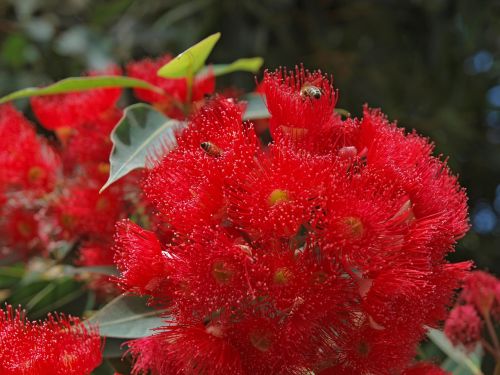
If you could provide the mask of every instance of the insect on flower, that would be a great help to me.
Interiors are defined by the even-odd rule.
[[[207,155],[214,157],[218,157],[221,156],[222,152],[222,150],[214,144],[210,142],[202,142],[200,145],[201,148],[205,151]]]
[[[300,92],[301,97],[305,99],[305,98],[309,98],[320,99],[322,95],[322,91],[319,87],[306,83],[301,87]]]
[[[469,262],[449,263],[443,258],[468,228],[465,193],[444,162],[432,155],[432,144],[415,134],[408,134],[391,122],[379,111],[364,107],[362,119],[343,118],[334,113],[337,94],[328,75],[298,67],[291,72],[284,69],[264,74],[266,102],[271,116],[269,124],[273,142],[261,145],[252,125],[244,123],[240,104],[219,96],[208,101],[192,117],[188,128],[179,136],[177,146],[148,171],[142,184],[147,202],[157,211],[159,220],[173,230],[173,238],[166,244],[156,234],[126,220],[117,226],[115,260],[121,275],[119,282],[124,290],[149,296],[152,302],[171,311],[167,327],[154,335],[129,342],[129,354],[134,358],[133,373],[228,375],[308,374],[417,374],[412,365],[416,344],[424,338],[426,327],[444,319],[451,295],[470,267]],[[165,249],[174,256],[164,256]]]

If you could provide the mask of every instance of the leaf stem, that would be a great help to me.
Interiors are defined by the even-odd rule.
[[[186,101],[187,103],[191,103],[192,99],[193,90],[194,76],[191,71],[190,71],[186,77],[187,87],[187,96]]]
[[[493,375],[500,375],[500,361],[497,361],[496,364]]]
[[[500,355],[500,345],[498,337],[494,327],[492,323],[490,314],[488,313],[484,314],[484,316],[488,332],[493,342],[494,347],[497,354],[496,357],[498,358]]]
[[[486,351],[488,352],[498,360],[499,359],[500,359],[497,352],[496,352],[494,348],[489,342],[482,338],[481,340],[481,344]]]

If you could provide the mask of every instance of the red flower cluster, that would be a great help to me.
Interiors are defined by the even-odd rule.
[[[98,118],[106,118],[108,112],[112,112],[121,94],[121,90],[117,88],[112,89],[106,88],[56,95],[40,96],[36,96],[31,99],[31,103],[33,111],[41,123],[48,129],[57,130],[63,128],[70,130],[88,124],[94,121]],[[120,75],[121,72],[119,68],[114,66],[105,71],[93,72],[89,72],[88,76],[105,75]]]
[[[494,326],[500,324],[500,280],[494,276],[482,271],[474,271],[466,278],[456,306],[451,311],[445,323],[445,333],[454,345],[461,345],[468,351],[473,351],[480,342],[485,349],[496,357],[500,354],[500,344]],[[487,330],[490,338],[493,342],[493,346],[491,346],[482,331]]]
[[[96,327],[87,328],[78,318],[70,317],[49,315],[48,319],[42,322],[33,322],[26,320],[22,311],[18,309],[14,310],[10,305],[4,310],[0,310],[0,374],[5,375],[87,375],[101,363],[102,357],[102,343]]]
[[[118,88],[103,88],[70,93],[31,97],[32,110],[43,127],[54,131],[57,138],[49,142],[36,134],[35,127],[10,105],[0,105],[0,231],[0,256],[10,255],[25,256],[35,252],[49,253],[63,242],[81,244],[79,264],[87,266],[102,265],[113,265],[111,247],[115,221],[145,210],[137,193],[138,179],[134,173],[99,195],[99,190],[109,176],[109,157],[112,145],[109,138],[111,131],[121,118],[123,111],[118,105],[122,90]],[[213,92],[216,78],[210,73],[195,79],[191,96],[185,79],[165,79],[157,76],[156,71],[172,57],[166,56],[155,61],[145,60],[128,64],[127,71],[130,76],[144,79],[164,91],[164,96],[149,90],[136,90],[137,97],[148,101],[173,116],[182,117],[185,111],[191,110],[191,103]],[[113,66],[103,72],[88,72],[88,76],[103,75],[118,75],[122,73],[119,67]],[[105,285],[102,278],[97,284],[107,289],[114,284]]]
[[[33,250],[38,250],[42,247],[39,235],[39,202],[45,198],[49,192],[54,189],[58,178],[58,170],[61,164],[59,155],[45,140],[38,136],[30,123],[9,104],[0,106],[0,238],[0,258],[13,252],[24,255]]]
[[[10,105],[0,105],[0,195],[5,202],[1,207],[0,230],[0,248],[7,254],[26,256],[33,252],[49,252],[61,245],[61,241],[82,244],[85,250],[81,251],[80,263],[84,265],[113,265],[111,247],[115,221],[130,216],[130,206],[137,205],[137,201],[127,203],[125,199],[126,191],[131,189],[132,176],[127,180],[116,184],[103,194],[99,195],[99,190],[109,175],[109,157],[111,146],[109,135],[121,116],[121,109],[116,106],[121,93],[119,88],[91,90],[75,93],[35,97],[31,100],[32,107],[39,120],[46,128],[55,130],[58,139],[49,142],[36,135],[35,128],[18,112]],[[111,68],[106,74],[119,74],[119,68]]]
[[[4,198],[5,194],[12,195],[15,191],[25,190],[25,195],[38,196],[48,191],[54,187],[59,160],[56,154],[50,147],[45,140],[37,136],[35,131],[29,122],[9,104],[0,106],[0,189]]]
[[[319,374],[400,374],[406,369],[427,326],[433,326],[446,315],[446,308],[454,289],[469,268],[469,263],[449,264],[444,258],[467,229],[466,196],[444,162],[432,156],[433,145],[415,133],[408,134],[388,121],[380,111],[364,108],[363,119],[343,119],[335,113],[336,94],[327,76],[300,68],[294,72],[278,71],[265,74],[263,85],[271,118],[272,144],[261,145],[251,123],[242,122],[242,106],[230,99],[215,98],[192,117],[189,127],[178,136],[178,146],[148,171],[142,186],[147,200],[156,209],[157,220],[173,234],[154,233],[125,220],[117,226],[115,260],[120,271],[122,288],[151,297],[151,303],[171,309],[164,328],[152,336],[130,342],[130,353],[136,358],[134,373],[173,374],[294,374],[312,371]],[[440,371],[427,365],[404,372],[408,374],[436,374]]]

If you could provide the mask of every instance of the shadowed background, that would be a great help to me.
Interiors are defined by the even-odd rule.
[[[473,258],[479,267],[500,275],[500,2],[491,0],[384,0],[374,1],[352,0],[337,1],[279,0],[105,0],[0,0],[0,95],[22,87],[44,84],[91,69],[102,68],[113,62],[122,63],[147,56],[154,57],[168,51],[178,53],[209,34],[221,30],[223,36],[208,61],[222,63],[249,56],[263,56],[266,67],[291,66],[301,62],[310,68],[319,68],[334,75],[336,87],[340,90],[339,106],[358,116],[364,103],[381,108],[389,117],[408,129],[414,128],[435,141],[437,154],[449,155],[449,163],[467,189],[469,197],[472,229],[460,244],[454,260]],[[238,73],[219,80],[218,87],[233,85],[252,89],[255,81],[250,74]]]

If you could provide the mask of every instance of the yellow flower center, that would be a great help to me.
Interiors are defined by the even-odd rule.
[[[351,217],[345,217],[342,221],[348,231],[348,232],[353,238],[358,239],[362,237],[364,232],[364,227],[362,222],[359,218],[350,216]]]
[[[268,198],[268,201],[271,207],[272,206],[283,202],[287,202],[290,200],[288,191],[280,189],[276,189],[271,192],[271,193]]]

